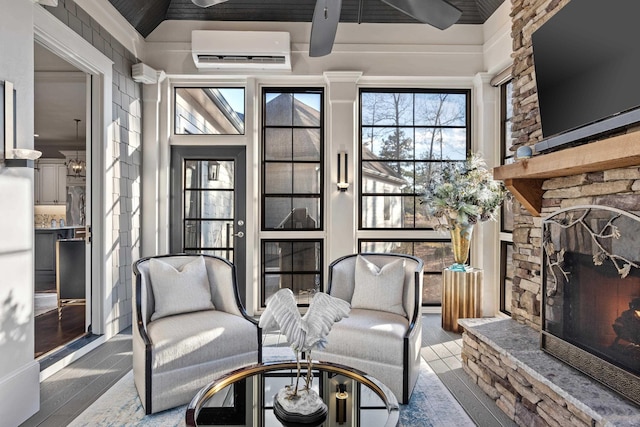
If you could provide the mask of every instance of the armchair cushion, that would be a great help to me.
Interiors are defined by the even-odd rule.
[[[362,309],[352,309],[349,316],[334,324],[328,338],[328,343],[324,351],[331,353],[337,353],[350,358],[361,358],[365,354],[368,361],[378,363],[397,366],[403,366],[403,352],[398,350],[403,348],[403,340],[408,327],[408,318],[393,313]]]
[[[403,306],[405,272],[404,259],[398,259],[388,263],[380,268],[360,255],[358,255],[356,261],[354,281],[355,281],[353,295],[351,302],[352,308],[357,308],[384,311],[400,315],[406,317],[407,315]]]
[[[184,314],[180,316],[171,316],[151,322],[148,327],[149,337],[156,347],[154,353],[151,368],[157,373],[179,370],[210,363],[215,354],[215,360],[223,360],[256,351],[256,327],[243,317],[220,311],[210,310]]]
[[[214,309],[206,267],[203,256],[199,256],[185,265],[180,269],[160,260],[152,258],[149,263],[149,274],[155,300],[155,310],[151,317],[152,321],[171,315]]]

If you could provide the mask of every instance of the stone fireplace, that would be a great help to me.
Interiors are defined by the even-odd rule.
[[[465,330],[463,337],[463,367],[469,375],[498,406],[519,425],[533,426],[544,425],[561,426],[640,425],[640,409],[637,398],[638,363],[634,356],[620,358],[612,352],[621,347],[633,354],[633,339],[624,329],[632,329],[627,318],[634,314],[639,284],[638,270],[623,261],[617,268],[606,261],[592,245],[579,250],[569,250],[576,241],[585,241],[585,236],[563,237],[556,236],[555,257],[565,244],[562,262],[565,269],[571,268],[569,279],[579,281],[580,289],[589,297],[576,296],[573,283],[556,283],[553,291],[544,280],[547,276],[543,248],[546,237],[543,222],[572,208],[591,206],[638,215],[640,211],[640,127],[621,130],[617,135],[551,153],[538,155],[494,170],[495,178],[503,180],[518,200],[514,211],[513,252],[514,276],[510,319],[469,319],[460,321]],[[535,80],[531,34],[571,0],[511,0],[513,52],[513,112],[511,131],[514,152],[519,146],[536,144],[542,137]],[[591,355],[584,363],[606,373],[597,381],[577,371],[548,352],[570,353],[564,360],[573,364],[576,348]],[[630,226],[630,232],[620,232],[637,250],[632,254],[621,250],[620,239],[610,239],[603,247],[610,254],[619,254],[636,264],[640,257],[640,234]],[[600,384],[610,378],[619,385],[617,392]],[[629,390],[636,397],[635,404],[622,397]],[[568,342],[568,347],[555,351],[556,341]],[[595,271],[593,257],[604,268]],[[601,231],[606,224],[592,219]],[[612,376],[612,371],[625,373],[622,378]],[[541,348],[542,335],[547,342],[545,352]],[[628,378],[637,385],[628,386]],[[620,269],[625,274],[623,286]],[[562,271],[555,273],[564,280]],[[603,289],[610,291],[605,298]]]
[[[634,346],[635,328],[628,318],[636,314],[634,309],[640,290],[640,271],[637,267],[640,256],[640,226],[636,219],[640,209],[640,166],[611,167],[629,161],[640,163],[640,131],[632,132],[553,153],[541,155],[494,171],[522,201],[517,210],[513,235],[515,274],[512,319],[469,319],[459,321],[465,330],[463,337],[463,368],[496,404],[519,425],[528,426],[602,426],[609,425],[640,426],[640,414],[638,380],[639,368]],[[570,223],[577,223],[569,233],[563,233]],[[513,174],[516,178],[500,177],[501,173]],[[545,351],[541,347],[541,341],[545,341]],[[575,173],[578,167],[584,172]]]
[[[544,219],[542,229],[543,263],[542,285],[542,334],[541,345],[544,350],[606,385],[640,405],[640,270],[640,217],[625,211],[605,206],[587,206],[562,209]]]

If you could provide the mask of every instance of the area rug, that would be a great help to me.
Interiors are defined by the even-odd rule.
[[[127,426],[155,427],[160,426],[185,426],[184,418],[186,409],[186,405],[146,417],[134,386],[132,370],[130,371],[112,387],[74,420],[69,426],[73,427],[86,426],[116,427]],[[420,374],[409,404],[400,406],[400,420],[398,425],[404,427],[455,427],[476,426],[424,360],[421,360]],[[277,347],[273,348],[265,347],[264,352],[264,361],[289,360],[292,354],[288,348]]]

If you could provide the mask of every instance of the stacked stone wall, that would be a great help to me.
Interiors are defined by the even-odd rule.
[[[513,56],[513,108],[512,129],[513,151],[524,145],[532,145],[542,140],[542,135],[535,78],[535,74],[531,34],[570,1],[568,0],[512,0],[511,18],[512,22]],[[514,319],[539,330],[541,322],[540,313],[540,300],[541,278],[540,274],[541,228],[541,218],[534,217],[516,202],[514,209],[514,221],[513,240],[514,244],[513,261],[515,269],[513,284],[511,312]]]
[[[513,256],[514,272],[511,309],[511,318],[538,331],[541,327],[541,257],[542,219],[559,209],[583,205],[603,205],[617,208],[638,214],[640,210],[640,167],[630,167],[547,179],[543,184],[542,216],[538,217],[533,216],[517,202],[514,203]],[[462,357],[464,369],[486,394],[496,401],[497,406],[519,425],[528,426],[579,426],[602,425],[601,421],[596,420],[522,369],[508,353],[492,347],[471,334],[465,332]],[[533,145],[542,140],[542,135],[535,79],[534,61],[531,34],[542,25],[571,0],[511,0],[513,51],[513,108],[512,129],[513,151],[524,145]],[[624,132],[638,131],[637,127]]]
[[[463,334],[462,366],[464,370],[479,387],[491,398],[495,401],[497,406],[518,425],[530,427],[547,426],[560,427],[573,426],[580,427],[601,426],[606,425],[602,419],[596,419],[553,389],[539,380],[530,372],[519,364],[514,357],[489,345],[468,331]]]

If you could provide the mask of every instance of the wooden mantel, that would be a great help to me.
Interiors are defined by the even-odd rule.
[[[533,216],[541,216],[543,190],[542,185],[545,179],[640,165],[640,129],[633,132],[570,148],[521,160],[515,163],[493,168],[494,179],[503,181],[508,189],[523,205]]]

